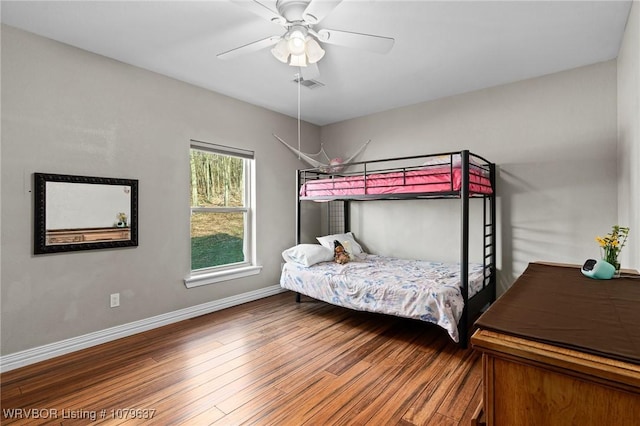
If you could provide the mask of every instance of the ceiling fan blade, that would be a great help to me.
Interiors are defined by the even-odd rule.
[[[317,32],[317,37],[320,41],[325,43],[366,50],[378,53],[386,53],[391,50],[395,41],[393,38],[374,35],[327,29],[322,29]]]
[[[317,63],[310,63],[305,67],[300,67],[300,73],[304,81],[305,80],[313,80],[319,77],[320,74],[319,69]]]
[[[254,52],[276,44],[281,38],[281,36],[272,36],[267,38],[244,45],[219,54],[217,56],[218,58],[223,59],[231,59],[244,54]]]
[[[271,9],[260,2],[256,0],[230,0],[231,2],[240,6],[248,10],[256,15],[261,17],[271,22],[281,25],[286,25],[286,19]]]
[[[313,25],[316,24],[322,20],[342,2],[342,0],[312,0],[303,13],[303,19],[308,23]]]

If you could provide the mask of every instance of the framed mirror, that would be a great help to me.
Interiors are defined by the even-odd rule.
[[[41,254],[73,251],[138,246],[138,181],[130,179],[108,178],[39,173],[34,173],[34,254]]]

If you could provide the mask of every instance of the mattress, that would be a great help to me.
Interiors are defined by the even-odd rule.
[[[455,342],[459,341],[457,325],[465,306],[460,287],[460,265],[456,263],[448,263],[401,259],[368,254],[343,265],[332,262],[324,262],[308,267],[293,263],[285,263],[280,280],[281,287],[336,305],[356,310],[381,313],[424,321],[436,324],[445,329]],[[469,298],[482,289],[484,276],[482,264],[469,264]]]
[[[429,167],[415,170],[368,174],[362,174],[321,179],[308,180],[301,186],[300,197],[336,197],[391,194],[412,194],[427,193],[434,194],[457,191],[461,189],[462,173],[460,168],[442,167]],[[484,170],[471,166],[469,174],[469,190],[471,194],[491,194],[492,190],[489,178]]]

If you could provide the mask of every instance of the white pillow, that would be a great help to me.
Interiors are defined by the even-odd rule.
[[[311,266],[317,263],[331,261],[333,260],[334,254],[333,249],[329,249],[321,245],[315,244],[299,244],[282,252],[282,256],[285,261],[291,263],[295,263],[307,267]]]
[[[421,165],[423,166],[440,165],[446,165],[448,166],[451,161],[452,167],[456,168],[461,167],[461,154],[454,154],[452,155],[442,155],[438,156],[430,157]],[[469,163],[477,165],[483,165],[474,157],[469,157]]]
[[[422,162],[422,166],[441,165],[447,165],[449,164],[451,160],[451,156],[447,155],[438,155],[440,156],[435,156],[427,158],[427,159],[423,164]],[[460,156],[458,153],[457,157],[458,168],[460,165]],[[456,160],[454,155],[453,163],[454,161],[454,167],[456,167],[455,164]]]
[[[334,248],[334,241],[336,240],[344,245],[344,241],[349,241],[350,249],[349,253],[355,255],[360,254],[364,252],[360,245],[356,241],[352,233],[349,232],[344,234],[337,234],[329,235],[321,237],[317,237],[318,242],[323,246],[329,249],[333,252]]]

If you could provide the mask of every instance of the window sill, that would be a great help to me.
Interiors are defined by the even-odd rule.
[[[243,267],[225,270],[192,275],[184,279],[184,283],[187,288],[192,288],[215,283],[249,276],[259,274],[263,266],[246,266]]]

